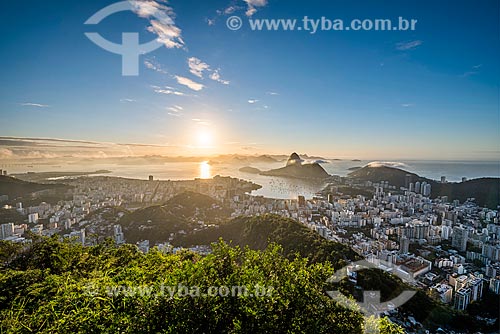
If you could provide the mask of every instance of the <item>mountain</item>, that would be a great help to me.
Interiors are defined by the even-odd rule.
[[[292,178],[311,179],[327,179],[330,175],[317,163],[304,164],[302,160],[297,153],[292,153],[288,159],[285,167],[280,168],[267,171],[261,173],[261,175],[270,176],[288,177]]]
[[[65,185],[59,184],[42,184],[31,182],[23,181],[16,178],[0,175],[0,195],[8,195],[10,200],[12,199],[24,196],[31,195],[35,193],[44,192],[49,193],[64,192],[71,188]]]
[[[240,168],[239,171],[245,173],[256,174],[260,174],[261,172],[262,171],[258,169],[253,167],[247,166]]]
[[[450,201],[457,199],[461,202],[465,201],[469,198],[475,198],[477,204],[488,208],[495,209],[500,205],[500,178],[481,178],[473,179],[463,182],[455,182],[443,183],[435,181],[401,169],[385,166],[366,166],[349,173],[348,176],[355,179],[374,182],[387,181],[392,185],[399,187],[405,187],[406,177],[410,174],[411,182],[424,181],[430,184],[432,188],[431,195],[432,198],[443,196],[447,196]]]
[[[209,196],[193,192],[185,192],[173,197],[163,205],[156,205],[137,210],[122,217],[120,223],[124,230],[125,239],[129,242],[133,243],[142,240],[149,240],[152,244],[169,240],[171,233],[177,233],[181,231],[190,231],[197,227],[198,221],[209,222],[216,222],[229,216],[229,211],[220,203]]]
[[[373,166],[367,165],[352,172],[348,174],[349,177],[365,181],[377,182],[384,181],[388,181],[392,185],[399,187],[405,186],[406,175],[411,175],[411,182],[422,181],[428,182],[433,180],[427,179],[416,174],[408,172],[398,168],[385,166],[381,165]]]
[[[297,253],[304,257],[307,257],[314,262],[330,261],[336,265],[343,265],[344,261],[350,261],[359,259],[357,254],[350,248],[339,243],[326,240],[299,222],[291,219],[284,218],[278,215],[266,214],[266,215],[250,217],[238,217],[221,224],[217,227],[207,229],[198,231],[182,236],[174,241],[174,244],[186,247],[196,245],[210,244],[217,241],[221,238],[226,241],[242,247],[248,246],[252,249],[263,250],[271,243],[276,243],[282,246],[285,254],[292,257]]]
[[[248,247],[255,250],[265,250],[272,243],[278,244],[283,250],[283,254],[290,259],[298,255],[307,259],[312,263],[330,263],[337,269],[342,267],[348,262],[360,259],[358,255],[349,247],[323,238],[297,221],[276,215],[268,214],[263,216],[239,217],[222,224],[217,228],[212,228],[198,231],[182,236],[174,241],[174,245],[187,247],[217,242],[221,237],[224,242],[243,248]],[[346,295],[359,296],[360,286],[365,290],[379,290],[384,300],[395,298],[404,290],[411,290],[415,288],[407,285],[398,278],[376,269],[358,271],[358,286],[354,286],[351,282],[345,281],[335,288],[346,293]],[[443,325],[454,326],[461,326],[455,319],[457,315],[449,306],[433,300],[423,291],[417,289],[417,294],[401,308],[414,316],[418,320],[433,329]]]

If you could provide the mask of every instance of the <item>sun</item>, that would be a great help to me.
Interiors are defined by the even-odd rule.
[[[200,147],[211,147],[213,144],[213,137],[212,133],[205,129],[201,130],[200,129],[197,133],[197,145]]]

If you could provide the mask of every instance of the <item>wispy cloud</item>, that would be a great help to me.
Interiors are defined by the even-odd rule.
[[[241,6],[237,4],[235,0],[233,0],[229,5],[222,9],[216,11],[217,16],[222,16],[231,15],[238,11],[243,10],[245,11],[245,15],[249,17],[253,16],[257,12],[257,8],[264,7],[268,4],[268,0],[243,0],[246,4],[246,6]],[[206,20],[209,25],[214,25],[216,20],[216,16],[214,18]]]
[[[176,75],[177,76],[174,76],[178,83],[187,87],[195,91],[199,91],[203,89],[204,87],[204,85],[200,83],[198,83],[188,78]]]
[[[188,60],[188,64],[190,72],[199,78],[203,78],[205,72],[209,73],[208,77],[212,80],[216,81],[223,84],[228,85],[230,82],[221,78],[220,73],[219,74],[220,69],[212,69],[210,65],[202,61],[198,58],[194,57],[190,57]]]
[[[479,70],[482,66],[482,64],[480,64],[472,66],[471,70],[465,72],[459,77],[467,77],[478,74],[479,72]]]
[[[154,85],[150,87],[153,88],[155,93],[170,95],[182,96],[186,96],[187,94],[172,87],[168,86],[163,87],[155,86]]]
[[[247,4],[247,11],[245,12],[246,16],[250,17],[257,12],[257,9],[255,8],[267,6],[268,0],[244,0]]]
[[[419,40],[413,40],[415,41],[401,42],[396,44],[396,49],[401,51],[405,51],[414,49],[423,44],[423,41]]]
[[[415,105],[411,103],[405,103],[400,105],[405,108],[414,107]]]
[[[24,103],[20,103],[21,106],[35,107],[40,108],[47,108],[51,106],[48,105],[36,103],[26,102]]]
[[[125,99],[120,99],[120,102],[125,103],[130,103],[137,102],[137,100],[128,98],[123,98]]]
[[[168,73],[155,59],[149,58],[151,59],[146,59],[144,60],[144,64],[146,67],[147,68],[163,74],[168,74]]]
[[[279,95],[279,93],[272,91],[266,92],[267,95],[275,96]]]
[[[0,148],[0,158],[4,159],[8,159],[12,157],[14,154],[12,150],[5,148]]]
[[[25,161],[30,158],[39,161],[42,159],[51,159],[60,158],[67,159],[68,157],[81,158],[96,158],[119,157],[126,157],[138,155],[161,154],[165,153],[165,148],[172,148],[176,146],[168,144],[130,143],[102,142],[82,140],[51,138],[13,137],[0,136],[0,158],[12,160],[21,159]]]
[[[221,16],[224,15],[230,15],[237,11],[237,10],[244,9],[245,7],[234,5],[236,4],[232,4],[222,9],[216,11],[217,15]]]
[[[175,14],[172,8],[153,0],[128,0],[132,6],[132,9],[138,16],[149,20],[150,26],[146,28],[148,31],[157,35],[157,41],[163,44],[168,48],[180,48],[184,47],[184,42],[181,35],[181,29],[177,27],[174,20],[175,18]]]
[[[198,78],[203,78],[203,72],[209,69],[210,67],[207,63],[203,62],[199,59],[195,57],[191,57],[189,58],[188,59],[188,64],[190,72],[196,76],[200,77]]]
[[[225,85],[229,85],[230,82],[222,79],[219,73],[219,69],[215,69],[210,75],[209,78],[212,80],[216,81]]]
[[[196,124],[208,126],[210,125],[210,121],[205,119],[193,118],[192,121],[198,123]]]
[[[169,110],[168,115],[179,117],[183,115],[183,107],[182,107],[178,105],[174,105],[172,106],[167,108],[168,112]]]
[[[260,100],[254,99],[249,99],[247,102],[251,104],[254,104],[258,102]]]

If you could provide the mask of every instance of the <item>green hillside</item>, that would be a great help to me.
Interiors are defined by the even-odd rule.
[[[29,248],[13,250],[4,243],[0,243],[0,256],[7,252],[11,261],[0,269],[0,331],[7,333],[312,333],[363,333],[363,319],[360,314],[341,307],[325,293],[327,279],[334,272],[330,264],[311,264],[299,257],[289,260],[275,244],[262,251],[236,249],[220,243],[214,247],[213,253],[205,257],[189,252],[170,254],[153,250],[146,254],[139,252],[135,246],[106,244],[84,248],[78,245],[51,238],[34,242]],[[400,328],[383,319],[380,334],[403,334]]]
[[[45,191],[49,192],[64,191],[70,188],[66,185],[58,184],[42,184],[24,181],[12,177],[0,175],[0,195],[8,195],[10,200],[19,197],[29,195],[36,192]]]
[[[151,244],[158,242],[163,242],[169,239],[171,233],[176,233],[180,231],[189,231],[195,228],[199,221],[210,222],[217,222],[229,216],[229,210],[220,203],[208,196],[193,192],[186,192],[175,196],[168,201],[163,205],[157,205],[137,210],[122,217],[120,223],[124,229],[125,239],[129,242],[133,243],[145,239],[150,240]]]
[[[174,241],[175,245],[189,246],[203,244],[209,244],[216,241],[220,238],[235,245],[243,247],[248,246],[253,249],[262,250],[266,248],[270,243],[276,243],[283,247],[284,253],[290,256],[294,256],[297,253],[304,257],[307,257],[314,262],[329,261],[338,266],[344,265],[346,261],[350,261],[359,259],[358,255],[348,247],[339,243],[328,241],[295,220],[283,218],[277,215],[267,214],[268,215],[249,217],[238,217],[222,224],[219,227],[198,231],[179,238]]]

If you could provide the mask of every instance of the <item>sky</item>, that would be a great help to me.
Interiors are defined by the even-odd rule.
[[[334,158],[462,160],[500,160],[500,114],[499,105],[500,51],[499,2],[494,0],[468,1],[419,1],[363,0],[343,1],[225,0],[204,1],[182,0],[131,1],[133,10],[112,14],[95,25],[83,24],[96,13],[116,0],[6,1],[0,13],[0,26],[3,32],[0,48],[0,159],[51,157],[62,155],[89,155],[96,156],[153,154],[194,156],[216,154],[286,154],[294,151]],[[298,19],[301,23],[304,16],[314,19],[390,19],[395,21],[400,17],[418,20],[414,31],[253,31],[249,20],[264,19]],[[122,76],[122,56],[106,51],[88,39],[85,32],[96,32],[113,43],[121,43],[123,32],[137,32],[141,43],[157,40],[160,48],[139,56],[138,76]],[[242,28],[230,30],[226,23],[232,15],[241,18]]]

